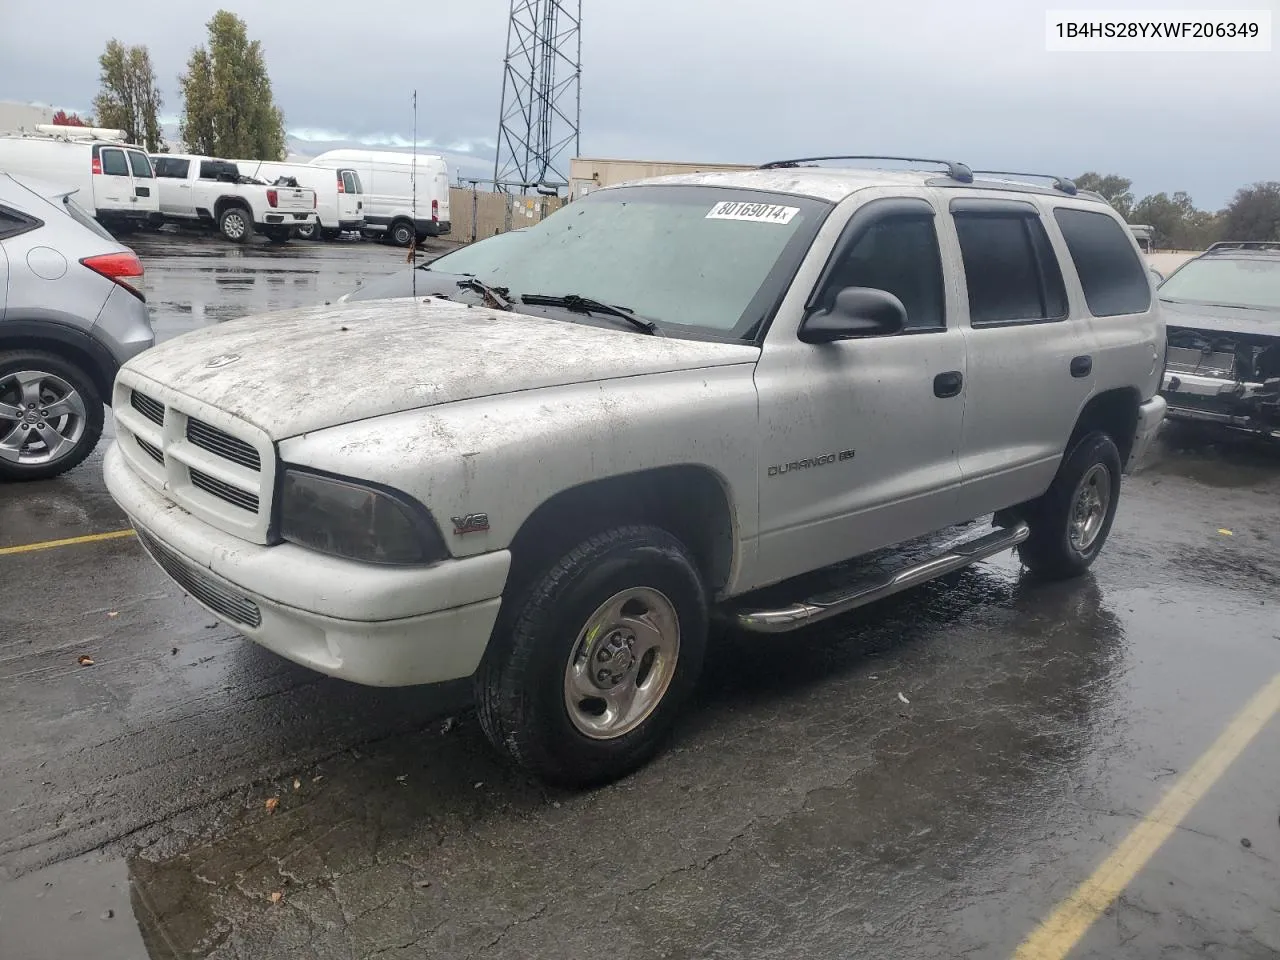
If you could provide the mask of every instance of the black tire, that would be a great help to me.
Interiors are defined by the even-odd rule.
[[[1046,579],[1067,579],[1079,576],[1088,570],[1100,552],[1109,534],[1118,505],[1121,480],[1121,459],[1114,441],[1104,432],[1092,432],[1080,439],[1065,457],[1049,490],[1038,500],[1029,505],[1026,516],[1031,530],[1030,538],[1019,546],[1020,559],[1034,573]],[[1085,482],[1097,492],[1102,481],[1096,471],[1104,471],[1106,476],[1105,502],[1100,509],[1100,522],[1092,536],[1081,545],[1073,540],[1072,533],[1074,512]]]
[[[300,239],[311,241],[320,241],[327,238],[327,233],[317,219],[313,224],[297,228],[297,234]]]
[[[269,243],[277,245],[287,243],[291,239],[293,231],[287,227],[282,228],[269,228],[264,231]]]
[[[393,223],[390,227],[387,235],[391,242],[398,246],[404,247],[408,247],[415,238],[415,230],[413,224],[408,221],[401,220]]]
[[[588,787],[612,781],[642,766],[660,747],[697,682],[705,652],[708,629],[708,597],[688,549],[661,528],[628,526],[609,530],[584,541],[504,599],[502,611],[484,659],[473,681],[481,726],[494,746],[547,783],[571,787]],[[570,717],[565,687],[567,671],[583,628],[603,603],[631,588],[647,588],[669,602],[678,626],[678,649],[670,681],[650,712],[636,727],[611,739],[595,739],[584,734]]]
[[[79,394],[84,407],[83,428],[74,444],[54,460],[43,463],[16,463],[0,454],[0,481],[30,481],[48,479],[66,472],[83,462],[96,446],[102,434],[104,417],[104,406],[93,378],[77,365],[51,353],[33,350],[0,351],[0,403],[11,407],[18,396],[12,376],[21,371],[34,371],[56,377],[67,384]],[[0,419],[0,445],[17,437],[24,424],[6,419]],[[68,419],[59,417],[54,424],[68,424]],[[29,431],[34,425],[26,425]]]
[[[252,216],[245,208],[238,206],[229,206],[219,215],[218,222],[219,230],[223,237],[233,243],[245,243],[253,232]]]

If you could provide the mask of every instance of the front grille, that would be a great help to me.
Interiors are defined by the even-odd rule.
[[[164,464],[164,456],[161,450],[148,442],[135,435],[134,439],[138,446],[153,459],[160,464]]]
[[[232,621],[247,626],[256,628],[261,626],[261,612],[257,605],[246,597],[225,587],[193,566],[145,533],[138,531],[139,538],[157,564],[174,580],[200,602]]]
[[[255,471],[261,471],[261,462],[259,453],[253,446],[203,421],[189,417],[186,432],[187,440],[196,446]]]
[[[130,400],[131,406],[145,417],[158,425],[163,425],[165,409],[163,404],[151,397],[136,390],[131,390]]]
[[[253,513],[257,513],[259,506],[259,499],[257,495],[242,490],[217,479],[191,467],[188,471],[192,485],[217,498]]]

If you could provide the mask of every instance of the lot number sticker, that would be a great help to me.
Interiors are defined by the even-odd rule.
[[[726,201],[715,206],[705,219],[765,222],[783,224],[789,224],[800,208],[769,204]]]

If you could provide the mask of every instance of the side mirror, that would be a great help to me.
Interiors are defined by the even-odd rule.
[[[882,336],[900,333],[906,327],[907,315],[905,306],[895,295],[883,290],[864,287],[848,287],[838,291],[831,310],[817,310],[808,315],[802,324],[799,333],[800,341],[813,344],[831,343],[838,340],[871,336]]]

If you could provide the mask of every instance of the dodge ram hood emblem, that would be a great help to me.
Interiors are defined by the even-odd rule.
[[[214,357],[207,361],[205,366],[211,368],[220,368],[231,364],[241,359],[240,355],[234,354],[222,354]]]

